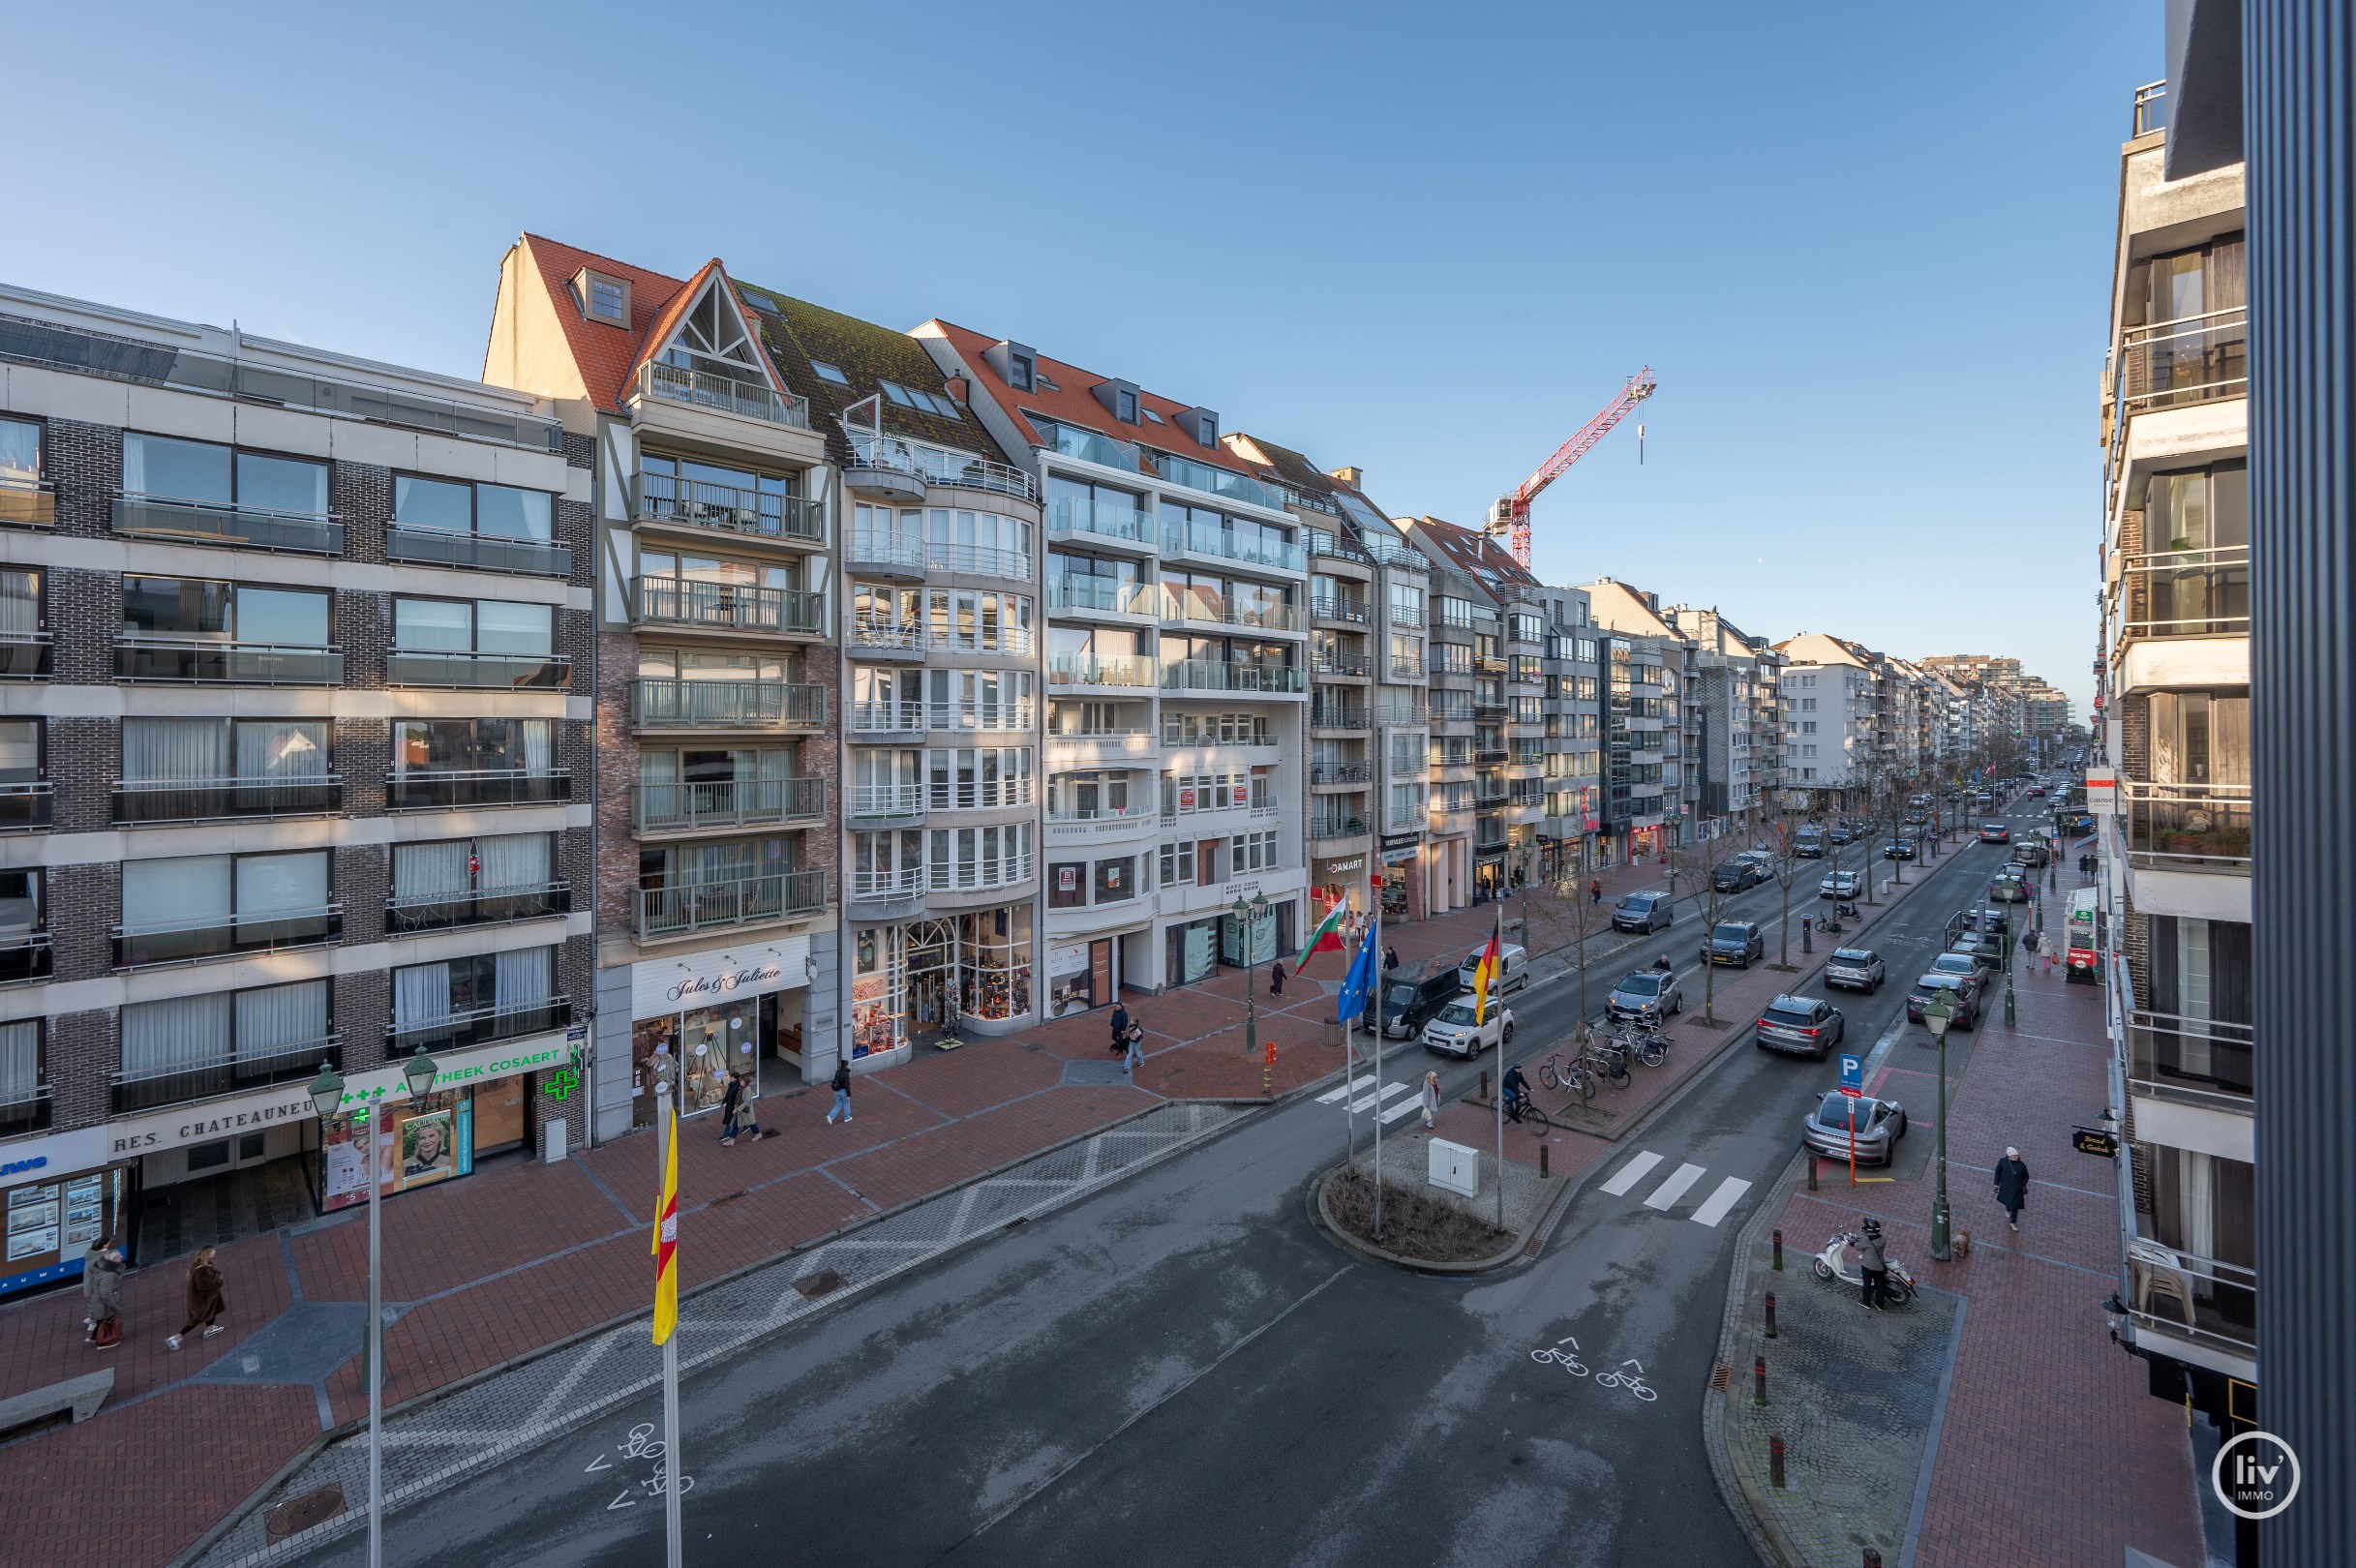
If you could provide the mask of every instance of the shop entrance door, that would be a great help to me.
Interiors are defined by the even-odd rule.
[[[956,934],[953,920],[936,920],[914,922],[904,929],[908,1037],[911,1040],[937,1036],[951,1013],[957,969]]]

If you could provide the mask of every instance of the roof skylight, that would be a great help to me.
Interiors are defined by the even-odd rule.
[[[810,361],[812,371],[823,379],[840,385],[849,385],[848,378],[842,371],[833,365],[814,359]]]

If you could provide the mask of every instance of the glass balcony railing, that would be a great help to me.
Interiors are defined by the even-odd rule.
[[[397,769],[386,776],[386,809],[393,810],[562,804],[571,799],[569,771],[562,769]]]
[[[117,1115],[245,1092],[315,1075],[322,1064],[340,1068],[342,1036],[333,1033],[308,1042],[165,1070],[117,1071],[109,1075],[111,1109]]]
[[[10,1137],[45,1131],[51,1125],[53,1101],[51,1087],[45,1083],[19,1083],[0,1092],[0,1136]]]
[[[774,730],[822,728],[826,723],[829,692],[823,685],[773,680],[720,680],[641,677],[635,683],[635,723],[642,729],[706,729]]]
[[[0,983],[15,983],[46,978],[52,973],[53,957],[51,935],[47,930],[25,928],[0,928]]]
[[[2211,871],[2247,874],[2250,868],[2251,789],[2247,785],[2204,785],[2157,783],[2122,778],[2118,781],[2123,831],[2131,864],[2157,870]]]
[[[1300,694],[1306,690],[1306,674],[1297,668],[1216,660],[1181,660],[1163,665],[1160,684],[1164,691],[1206,691],[1269,694]]]
[[[119,969],[187,962],[234,954],[269,951],[334,942],[341,934],[341,905],[332,903],[314,907],[194,920],[182,915],[124,923],[113,928],[114,966]]]
[[[824,777],[805,776],[652,783],[641,782],[632,786],[635,821],[640,834],[648,834],[776,826],[824,820],[828,781]]]
[[[115,497],[111,511],[115,532],[178,542],[230,546],[263,550],[340,555],[345,549],[345,528],[333,515],[292,512],[225,502],[217,503],[126,493]]]
[[[1061,455],[1133,473],[1142,472],[1138,447],[1080,427],[1035,419],[1033,423],[1053,451]]]
[[[387,526],[385,536],[386,557],[393,561],[461,567],[512,574],[561,577],[570,575],[572,556],[569,547],[557,543],[488,533],[435,528],[395,522]]]
[[[637,891],[637,930],[641,941],[778,920],[822,911],[826,904],[825,873],[815,870],[766,873],[733,880],[642,887]]]
[[[634,580],[636,608],[641,623],[735,632],[819,636],[826,632],[826,596],[820,593],[745,584],[675,577],[641,577]]]
[[[2248,546],[2188,549],[2125,558],[2121,563],[2121,638],[2242,637],[2249,636],[2250,571]]]
[[[569,655],[411,649],[394,649],[387,653],[386,679],[389,686],[468,689],[562,690],[570,684],[571,663]]]
[[[1312,601],[1311,613],[1316,619],[1364,624],[1370,621],[1370,611],[1365,601],[1344,597],[1318,596]]]
[[[53,528],[55,519],[55,498],[53,483],[47,480],[33,480],[8,476],[0,478],[0,525],[40,528]]]
[[[1165,524],[1161,530],[1161,550],[1170,554],[1188,554],[1296,572],[1305,570],[1305,555],[1300,545],[1217,528],[1189,524]]]
[[[343,810],[343,782],[338,775],[275,779],[115,780],[111,786],[113,821],[123,825],[334,814]]]
[[[1142,511],[1109,504],[1100,499],[1093,504],[1068,496],[1050,499],[1047,521],[1049,533],[1066,535],[1077,533],[1151,544],[1153,535],[1150,517]]]
[[[1138,656],[1105,656],[1086,654],[1051,655],[1047,661],[1047,683],[1051,686],[1070,686],[1151,688],[1157,684],[1157,663],[1153,658]]]
[[[386,900],[385,919],[388,935],[396,935],[563,916],[571,910],[569,884],[557,880],[542,886],[486,890],[458,895],[410,896],[395,895]]]
[[[681,366],[650,362],[641,367],[637,386],[639,396],[668,403],[704,408],[781,426],[808,429],[810,423],[807,401],[781,394],[766,383]]]
[[[1067,610],[1158,618],[1163,612],[1163,595],[1157,584],[1125,585],[1108,578],[1069,576],[1049,582],[1047,600],[1049,610]]]
[[[824,503],[801,496],[683,478],[658,471],[640,471],[633,480],[633,515],[638,521],[724,532],[759,540],[822,546],[828,542]]]
[[[454,1011],[432,1018],[396,1021],[386,1027],[387,1056],[399,1060],[421,1048],[436,1052],[498,1041],[568,1028],[574,1015],[568,997],[556,996],[520,1003],[498,1004]]]
[[[1279,511],[1284,510],[1284,497],[1250,476],[1176,454],[1154,451],[1147,454],[1156,473],[1166,482],[1216,497]]]
[[[344,653],[335,647],[236,643],[195,638],[123,636],[115,641],[115,676],[125,681],[190,683],[219,683],[273,686],[343,684]]]
[[[54,812],[54,785],[50,780],[0,781],[0,831],[18,830],[46,828],[52,824]]]
[[[1287,604],[1242,600],[1193,591],[1163,595],[1160,615],[1164,624],[1206,624],[1239,626],[1288,633],[1300,633],[1307,630],[1307,616],[1300,607]]]

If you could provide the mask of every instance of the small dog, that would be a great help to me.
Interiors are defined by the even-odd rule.
[[[1951,1249],[1954,1260],[1959,1262],[1968,1260],[1972,1246],[1971,1232],[1967,1229],[1958,1229],[1952,1238]]]

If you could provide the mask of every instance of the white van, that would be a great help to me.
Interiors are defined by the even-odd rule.
[[[1506,945],[1501,950],[1500,972],[1492,994],[1500,994],[1522,988],[1527,981],[1526,952],[1521,945]],[[1474,988],[1476,970],[1487,948],[1486,944],[1469,953],[1458,973],[1458,979],[1465,991],[1469,992]]]

